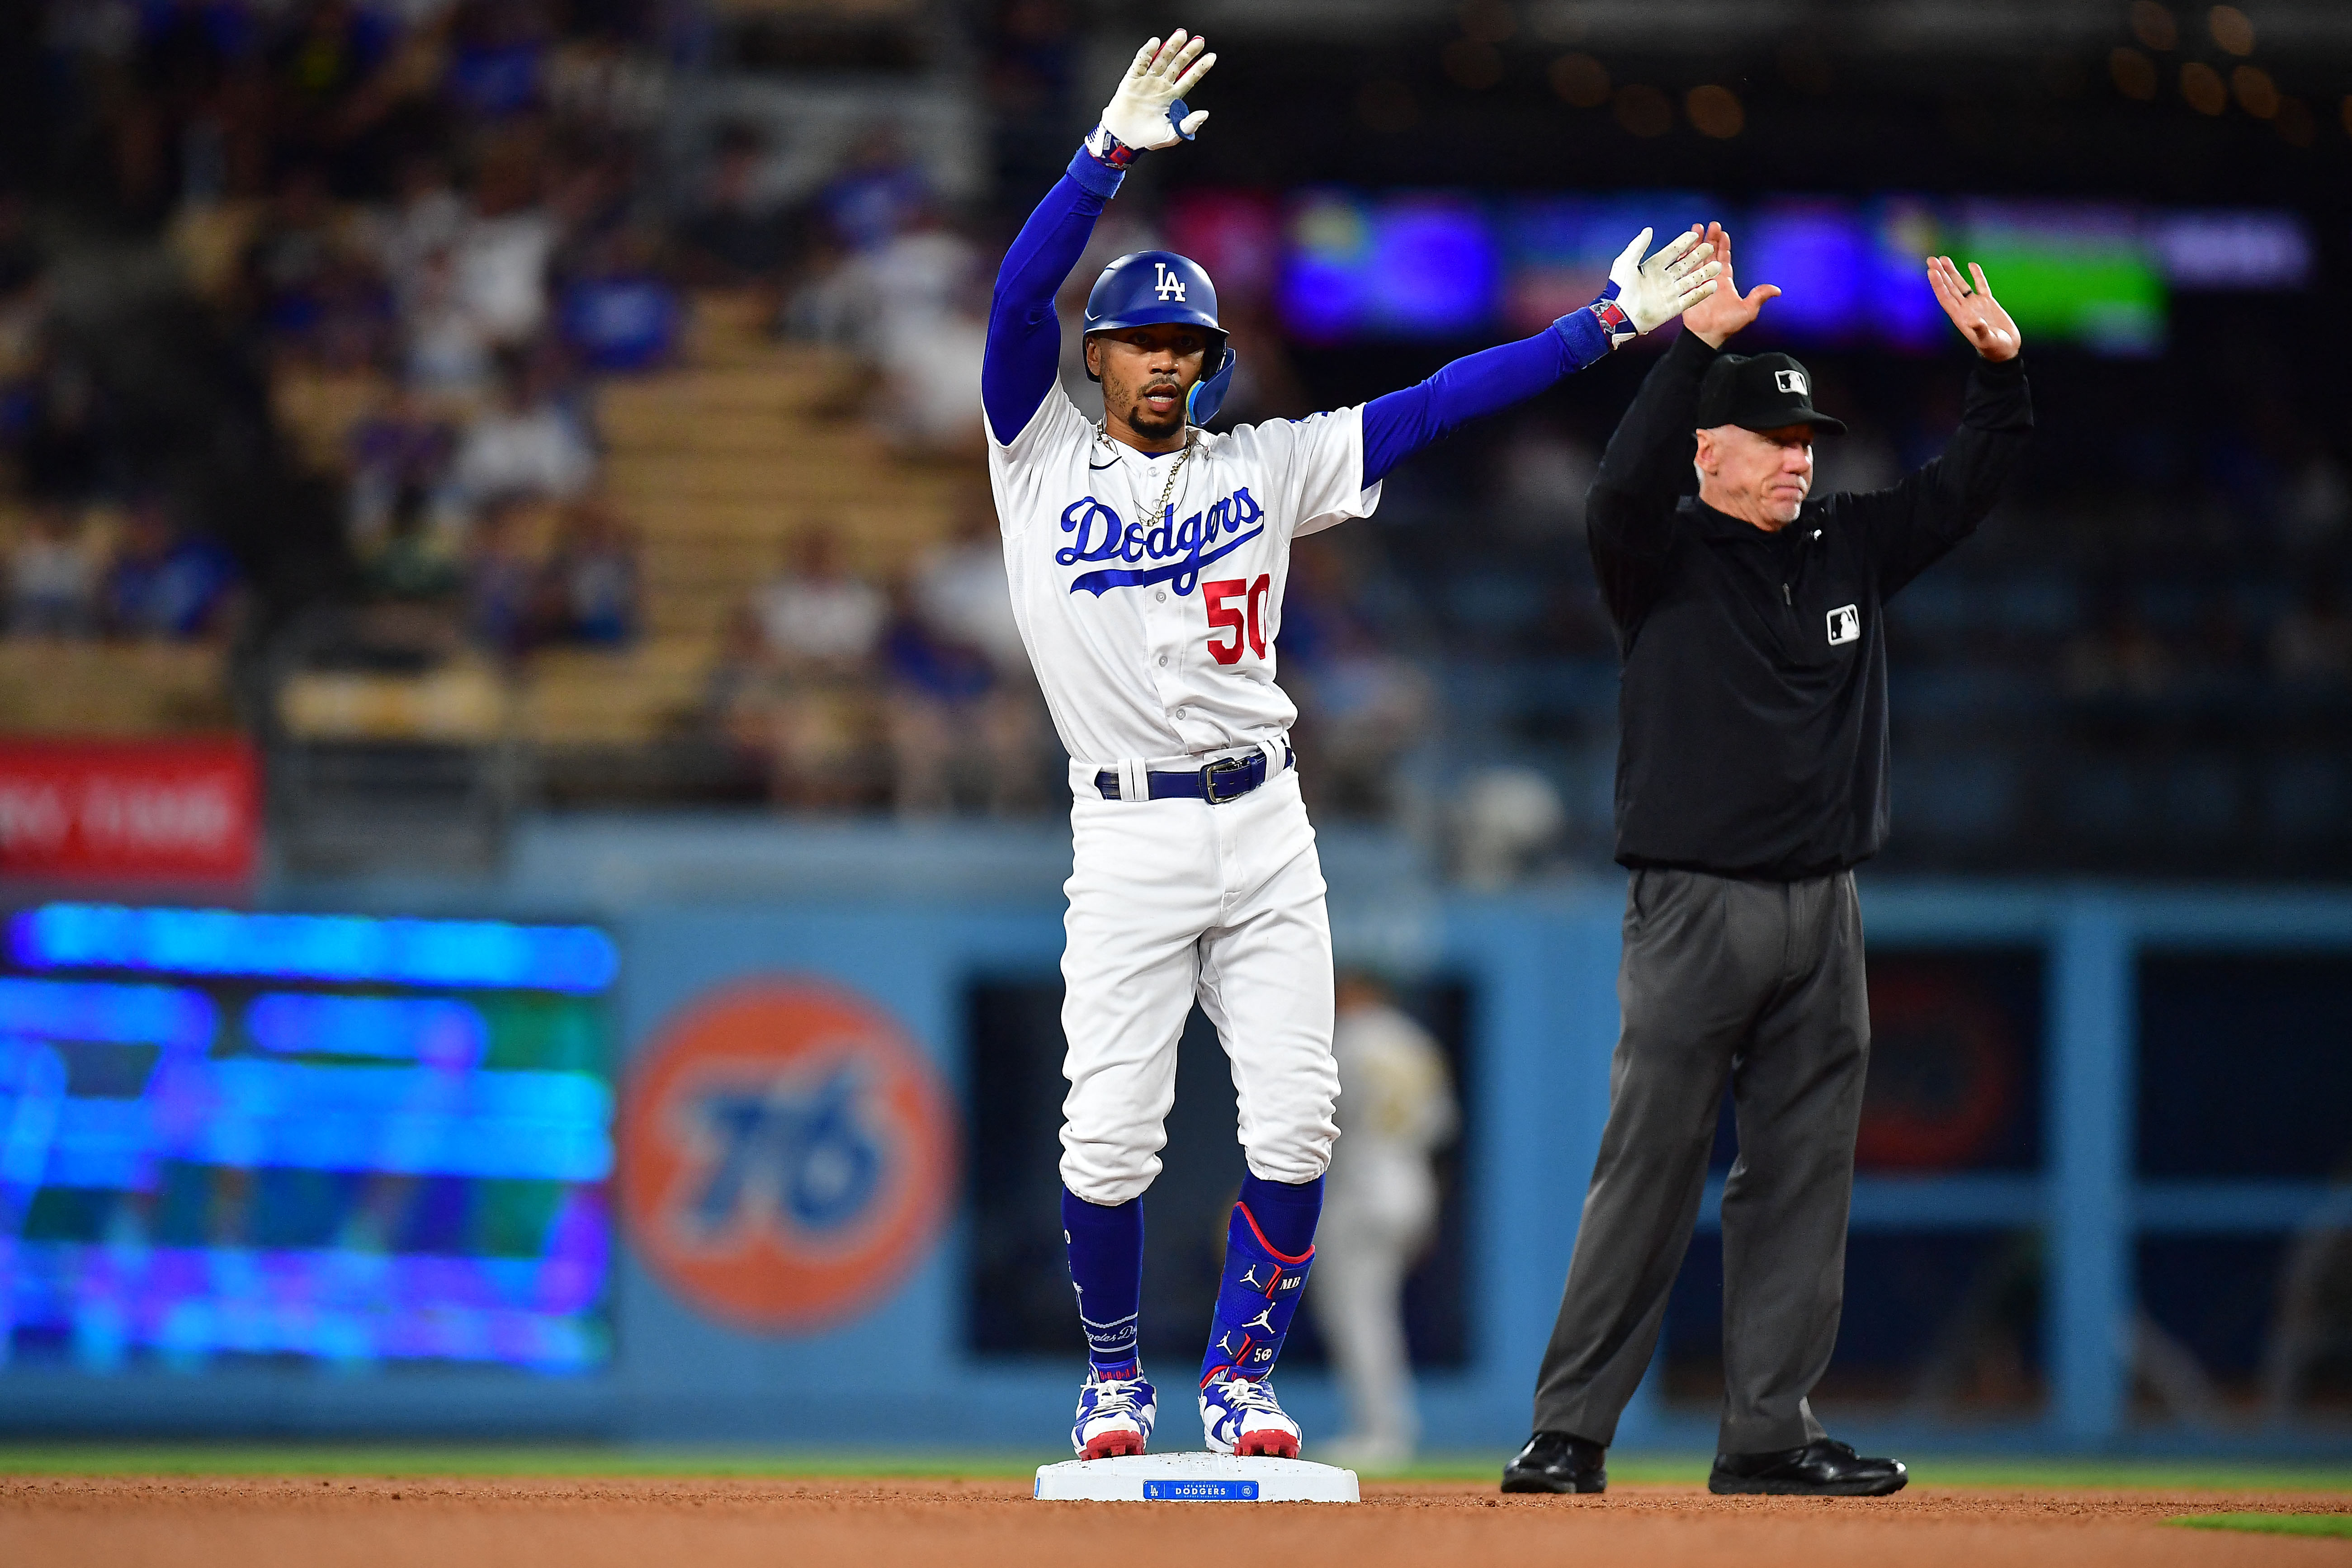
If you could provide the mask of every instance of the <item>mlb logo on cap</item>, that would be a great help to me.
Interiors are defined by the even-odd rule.
[[[1773,353],[1752,356],[1722,353],[1708,368],[1701,382],[1696,424],[1702,429],[1735,425],[1759,433],[1808,425],[1817,431],[1843,432],[1843,423],[1815,409],[1811,404],[1810,376],[1802,365],[1785,353]]]

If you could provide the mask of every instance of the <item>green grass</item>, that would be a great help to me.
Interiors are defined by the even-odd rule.
[[[2053,1489],[2164,1489],[2352,1492],[2352,1465],[2315,1465],[2216,1460],[2000,1457],[1920,1458],[1905,1455],[1915,1485],[1937,1488]],[[1611,1454],[1607,1463],[1612,1480],[1629,1483],[1703,1482],[1706,1477],[1709,1455]],[[1501,1456],[1467,1456],[1457,1458],[1433,1458],[1402,1473],[1402,1479],[1482,1480],[1498,1476]]]
[[[0,1443],[0,1475],[425,1476],[589,1478],[906,1478],[1026,1479],[1037,1466],[1064,1457],[1054,1451],[818,1453],[730,1448],[309,1444],[100,1443]],[[2352,1466],[2127,1459],[1929,1458],[1910,1463],[1915,1484],[1937,1488],[2352,1492]],[[1612,1454],[1608,1464],[1612,1479],[1628,1483],[1697,1483],[1706,1479],[1706,1454]],[[1432,1457],[1389,1479],[1493,1483],[1505,1456],[1499,1452]]]
[[[2168,1522],[2197,1529],[2239,1531],[2293,1535],[2352,1539],[2352,1513],[2328,1514],[2273,1514],[2235,1512],[2179,1517]]]

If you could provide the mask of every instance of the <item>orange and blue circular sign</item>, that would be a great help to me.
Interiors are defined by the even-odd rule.
[[[652,1272],[688,1302],[716,1319],[761,1332],[805,1332],[852,1318],[884,1297],[929,1249],[947,1212],[954,1186],[958,1141],[947,1095],[933,1066],[890,1016],[856,994],[820,982],[795,980],[740,984],[699,999],[662,1026],[635,1065],[624,1105],[621,1130],[622,1202],[635,1242]]]

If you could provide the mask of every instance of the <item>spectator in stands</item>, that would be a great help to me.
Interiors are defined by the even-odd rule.
[[[1034,686],[1012,679],[989,652],[930,612],[937,598],[902,583],[893,595],[895,614],[884,641],[888,684],[887,710],[894,767],[894,805],[902,816],[938,815],[952,807],[958,773],[976,777],[991,811],[1005,816],[1034,806],[1043,796]]]
[[[234,564],[218,544],[179,530],[163,500],[151,496],[136,500],[125,519],[114,554],[104,575],[99,596],[104,629],[124,638],[188,640],[226,633],[234,605],[236,577]]]
[[[443,85],[452,100],[473,117],[493,121],[517,116],[538,106],[542,90],[551,21],[546,6],[534,0],[459,0],[451,16],[448,30],[450,50]]]
[[[455,244],[436,247],[419,258],[403,292],[404,379],[422,393],[472,396],[487,384],[491,372],[490,334],[468,305],[459,281]]]
[[[965,495],[948,540],[923,552],[913,582],[917,606],[923,619],[942,636],[982,651],[1002,678],[1026,675],[1031,668],[1012,606],[1003,544],[990,496],[984,489]]]
[[[354,369],[375,362],[386,342],[394,316],[390,289],[376,268],[374,253],[331,201],[324,168],[304,163],[289,173],[243,259],[243,293],[258,324],[280,350],[330,368]]]
[[[637,540],[600,497],[589,496],[567,507],[546,573],[547,598],[554,614],[553,636],[571,642],[601,647],[618,647],[632,640],[638,631],[640,584]]]
[[[867,671],[888,615],[886,598],[872,584],[850,571],[843,560],[838,539],[833,529],[821,524],[804,531],[793,543],[786,569],[761,591],[755,603],[767,644],[773,656],[790,667],[821,676],[856,676]]]
[[[412,389],[395,382],[379,406],[352,425],[344,440],[349,474],[348,531],[356,552],[371,553],[388,525],[395,503],[404,491],[415,489],[433,500],[436,510],[446,510],[457,433],[447,422],[433,415]]]
[[[873,584],[847,569],[833,531],[818,525],[796,540],[785,571],[759,593],[752,606],[761,630],[765,677],[751,698],[760,717],[737,723],[756,722],[764,730],[772,795],[782,804],[841,807],[857,799],[868,773],[875,664],[889,612],[887,599]]]
[[[321,168],[305,163],[283,176],[268,211],[247,250],[244,263],[248,309],[274,338],[298,342],[314,327],[321,311],[322,281],[334,263],[337,217]]]
[[[372,220],[373,240],[381,269],[393,284],[403,318],[412,318],[418,307],[414,294],[423,285],[428,260],[452,254],[463,233],[469,214],[465,199],[452,187],[446,162],[429,153],[417,152],[404,159],[399,167],[394,201]]]
[[[17,637],[67,637],[85,635],[94,628],[97,574],[77,510],[66,505],[51,501],[34,509],[25,533],[15,542],[8,563],[7,630]]]
[[[852,254],[880,249],[930,204],[929,184],[920,167],[909,159],[895,130],[886,124],[869,128],[855,143],[842,171],[817,195],[816,205],[835,242]]]
[[[464,571],[465,617],[468,633],[478,646],[509,658],[520,658],[535,642],[543,620],[543,571],[529,549],[522,527],[528,505],[520,496],[494,497],[479,512],[467,540]]]
[[[478,505],[487,498],[520,493],[563,500],[580,495],[594,475],[595,454],[579,415],[561,395],[560,362],[555,353],[507,349],[498,356],[498,397],[469,424],[456,456],[451,477],[459,494]]]
[[[939,456],[980,451],[981,426],[969,414],[978,396],[986,331],[987,279],[980,253],[971,243],[929,213],[859,263],[866,274],[866,294],[876,309],[864,335],[883,381],[886,428],[902,447]]]
[[[540,202],[541,150],[536,138],[517,132],[492,142],[483,153],[471,214],[452,252],[457,303],[492,346],[526,344],[539,332],[547,316],[549,265],[560,234],[551,216]]]
[[[680,225],[677,235],[678,265],[685,281],[701,287],[772,286],[794,257],[797,226],[786,208],[760,185],[767,148],[757,128],[738,122],[721,129],[706,188],[698,208]]]

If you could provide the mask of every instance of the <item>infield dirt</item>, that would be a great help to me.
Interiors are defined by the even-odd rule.
[[[1053,1568],[1094,1562],[1126,1568],[1198,1568],[1232,1555],[1258,1568],[1388,1568],[1393,1564],[1629,1564],[1662,1568],[1736,1563],[1742,1568],[1978,1568],[2032,1563],[2147,1568],[2228,1563],[2352,1564],[2352,1542],[2188,1530],[2165,1522],[2184,1513],[2341,1511],[2345,1496],[2210,1491],[2048,1492],[1918,1489],[1885,1500],[1715,1499],[1696,1487],[1624,1485],[1600,1498],[1503,1498],[1488,1483],[1367,1483],[1361,1506],[1034,1503],[1020,1481],[163,1478],[0,1477],[0,1563],[14,1568]]]

